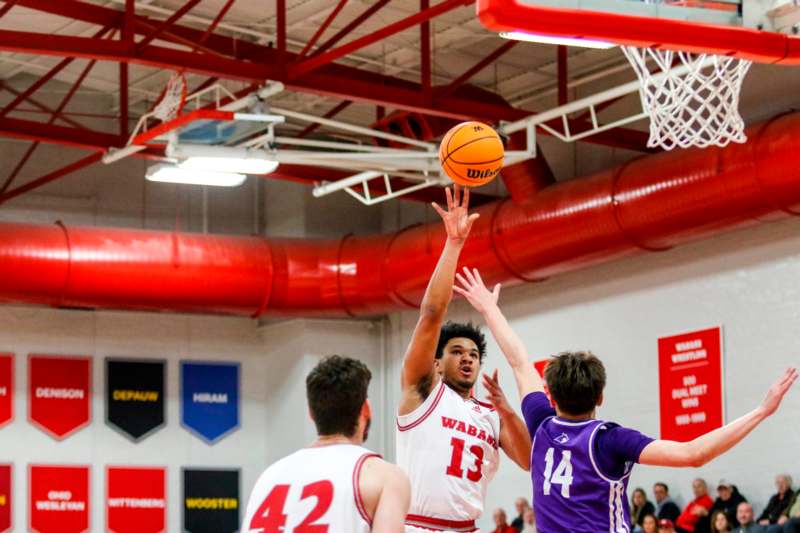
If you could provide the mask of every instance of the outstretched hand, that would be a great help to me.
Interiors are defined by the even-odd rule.
[[[464,275],[457,272],[456,277],[460,284],[453,287],[454,292],[464,296],[477,311],[483,314],[488,309],[497,305],[499,297],[501,285],[497,283],[491,293],[485,285],[478,270],[473,268],[471,272],[466,266],[463,270]]]
[[[513,409],[507,399],[502,389],[499,384],[498,376],[498,372],[496,369],[490,378],[486,373],[482,374],[483,384],[487,391],[488,392],[487,401],[492,404],[496,411],[500,414],[506,414],[513,413]]]
[[[444,211],[436,202],[431,203],[433,207],[441,217],[444,223],[448,238],[448,240],[458,243],[463,243],[468,236],[474,222],[481,215],[468,213],[469,201],[470,194],[469,189],[455,184],[452,193],[449,188],[445,188],[446,194],[448,211]]]
[[[785,395],[798,378],[798,372],[796,368],[788,368],[784,373],[770,388],[760,406],[762,413],[766,416],[772,415],[778,408]]]

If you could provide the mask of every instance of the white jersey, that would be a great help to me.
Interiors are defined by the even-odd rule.
[[[359,475],[361,467],[366,459],[379,456],[367,449],[356,445],[342,444],[302,449],[278,461],[266,469],[258,479],[248,501],[242,533],[291,533],[295,531],[323,530],[329,533],[368,533],[371,529],[371,520],[364,507],[359,490]]]
[[[440,380],[423,403],[410,414],[398,416],[397,447],[398,465],[405,470],[411,482],[411,504],[406,523],[408,531],[430,530],[449,531],[477,531],[474,521],[482,515],[488,485],[496,473],[499,462],[499,443],[500,423],[499,416],[490,405],[471,399],[466,400]]]

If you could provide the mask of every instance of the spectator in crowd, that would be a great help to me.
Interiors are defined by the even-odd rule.
[[[522,530],[523,526],[524,516],[525,511],[531,507],[526,498],[521,497],[516,499],[515,505],[518,515],[512,522],[511,526],[515,528],[518,532]]]
[[[506,512],[501,508],[499,508],[494,511],[493,517],[496,527],[492,533],[517,533],[517,530],[515,529],[507,523],[507,517]]]
[[[739,492],[737,487],[728,481],[723,479],[719,483],[717,489],[717,497],[710,511],[712,515],[717,511],[723,511],[726,515],[731,523],[732,528],[738,526],[738,520],[736,520],[737,509],[739,504],[748,501]]]
[[[537,533],[535,522],[535,514],[532,508],[528,507],[524,512],[523,517],[523,525],[521,533]]]
[[[800,490],[795,492],[787,508],[779,518],[776,525],[764,526],[766,533],[800,533]]]
[[[777,524],[780,517],[788,507],[794,496],[794,492],[792,489],[792,480],[790,475],[782,474],[775,477],[775,485],[778,492],[771,497],[767,506],[758,518],[758,523],[762,525]]]
[[[686,506],[676,522],[677,530],[682,533],[707,533],[710,529],[709,511],[713,505],[713,501],[708,494],[707,483],[702,479],[698,478],[693,481],[692,487],[695,498],[690,502]]]
[[[731,533],[732,529],[732,525],[727,515],[724,511],[720,510],[715,510],[711,516],[711,533]]]
[[[679,508],[670,497],[668,486],[662,482],[658,482],[653,485],[653,490],[656,502],[656,507],[655,512],[656,516],[659,520],[666,519],[675,522],[681,513]]]
[[[652,503],[647,500],[645,491],[641,488],[636,488],[633,492],[631,499],[630,516],[633,531],[641,531],[642,527],[642,522],[645,515],[654,513],[655,509]]]
[[[654,514],[647,514],[642,517],[642,533],[658,533],[658,520]]]
[[[676,533],[674,524],[671,520],[665,519],[661,519],[659,522],[659,533]]]
[[[764,526],[757,524],[754,519],[754,515],[752,505],[747,502],[743,502],[738,505],[736,513],[736,517],[739,524],[738,526],[734,528],[734,533],[764,533]]]

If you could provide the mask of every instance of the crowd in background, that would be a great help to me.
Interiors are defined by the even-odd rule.
[[[800,489],[796,493],[792,488],[792,478],[787,475],[778,475],[775,480],[776,492],[759,515],[755,515],[752,506],[733,483],[723,479],[717,484],[716,499],[711,498],[706,480],[698,478],[692,482],[693,499],[682,509],[670,498],[669,487],[664,483],[655,483],[653,487],[653,501],[649,501],[645,489],[637,488],[632,492],[630,510],[633,532],[654,533],[800,533]],[[515,502],[516,516],[509,524],[506,512],[499,508],[495,510],[493,516],[496,528],[491,533],[536,533],[535,512],[526,498],[518,498]]]

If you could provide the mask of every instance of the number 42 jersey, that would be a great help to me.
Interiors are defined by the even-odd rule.
[[[364,508],[359,489],[359,473],[365,460],[378,455],[360,446],[345,444],[336,444],[302,449],[278,461],[266,469],[257,480],[248,502],[242,533],[297,533],[313,531],[325,531],[331,533],[370,533],[371,521]]]
[[[462,532],[477,531],[474,521],[482,515],[487,488],[498,468],[500,423],[499,417],[492,407],[473,398],[465,399],[440,380],[423,403],[409,414],[397,417],[397,464],[408,474],[411,485],[411,502],[406,524],[406,531],[451,531]]]

